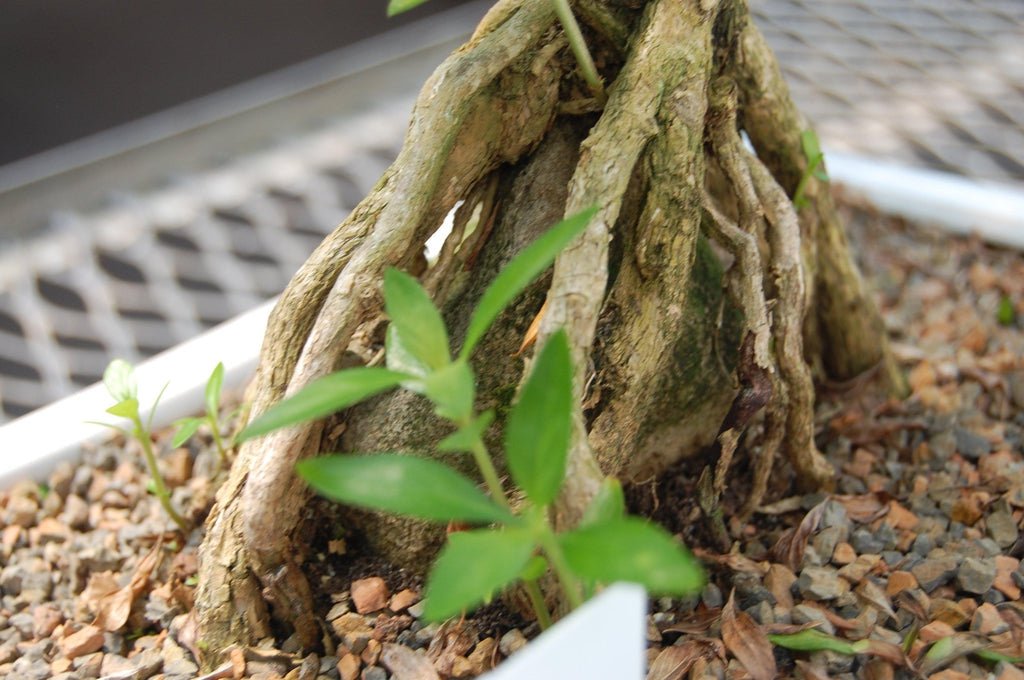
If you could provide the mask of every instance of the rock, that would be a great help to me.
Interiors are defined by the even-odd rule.
[[[11,616],[8,620],[8,625],[19,633],[24,641],[32,638],[34,630],[34,619],[32,615],[26,612],[21,612]]]
[[[931,643],[944,638],[951,637],[955,634],[954,628],[947,623],[942,621],[931,621],[920,629],[919,634],[919,638],[926,643]]]
[[[384,609],[388,603],[389,593],[387,586],[383,579],[379,577],[370,577],[353,581],[351,585],[351,596],[357,612],[364,614]]]
[[[805,567],[796,582],[796,586],[805,599],[820,601],[832,600],[850,591],[850,586],[848,582],[841,578],[833,568],[827,567]]]
[[[60,640],[59,647],[63,655],[70,659],[88,655],[96,652],[101,649],[104,643],[104,632],[99,628],[92,625],[87,625],[80,630]]]
[[[393,612],[398,613],[405,611],[414,604],[420,601],[420,595],[416,591],[409,589],[403,589],[391,597],[387,607]]]
[[[853,562],[839,569],[838,574],[852,584],[857,584],[876,568],[881,561],[881,556],[877,554],[861,554]]]
[[[1000,614],[997,608],[992,603],[982,603],[975,611],[972,617],[970,627],[971,631],[983,635],[994,635],[1003,633],[1009,631],[1009,626]]]
[[[96,652],[74,659],[73,666],[76,671],[83,677],[88,678],[94,678],[99,677],[103,654],[100,652]]]
[[[985,560],[967,556],[961,564],[957,572],[957,581],[960,589],[966,592],[976,594],[983,594],[991,588],[996,576],[995,560],[989,559]]]
[[[931,534],[923,533],[917,535],[911,547],[913,553],[922,557],[926,557],[931,551],[935,549],[936,545],[935,541]]]
[[[479,676],[492,668],[498,643],[493,637],[488,637],[479,641],[466,659],[471,665],[473,674]]]
[[[954,434],[957,451],[966,458],[976,460],[985,455],[991,452],[992,447],[988,439],[973,432],[960,427],[955,427]]]
[[[1024,671],[1005,661],[1002,661],[997,664],[995,669],[996,675],[996,680],[1024,680]]]
[[[794,604],[791,589],[792,585],[797,579],[796,575],[786,566],[779,564],[772,564],[764,578],[764,585],[772,594],[778,605],[782,606],[787,609],[792,608]]]
[[[381,654],[382,646],[378,640],[370,638],[367,642],[365,649],[360,653],[360,657],[365,665],[372,666],[378,663]]]
[[[45,680],[51,677],[51,672],[49,664],[45,659],[31,659],[23,657],[16,660],[13,665],[11,677],[21,680]]]
[[[724,598],[721,589],[715,584],[709,581],[705,586],[701,593],[701,600],[705,606],[712,609],[722,607],[724,603]]]
[[[944,622],[954,628],[958,628],[963,624],[968,621],[970,617],[964,609],[957,602],[943,598],[934,598],[931,602],[931,606],[928,613],[931,619]]]
[[[818,624],[817,629],[830,635],[835,634],[835,627],[828,619],[824,611],[817,607],[806,604],[800,604],[793,607],[791,611],[791,620],[793,624],[802,624],[813,623]]]
[[[910,570],[924,591],[929,593],[938,587],[948,582],[957,573],[958,561],[953,556],[945,556],[924,559]]]
[[[382,667],[373,666],[364,669],[361,676],[361,680],[388,680],[387,672]]]
[[[451,668],[450,677],[459,679],[471,677],[473,671],[473,667],[467,659],[461,656],[455,656],[452,662]]]
[[[337,664],[337,669],[340,676],[341,680],[357,680],[361,666],[361,662],[358,656],[350,653],[342,657]]]
[[[1020,561],[1013,557],[1008,555],[999,555],[994,558],[997,572],[995,580],[993,584],[995,589],[1011,600],[1018,600],[1021,596],[1021,589],[1013,580],[1012,573],[1020,568]],[[991,591],[985,595],[990,595]]]
[[[947,460],[956,452],[957,446],[956,438],[953,431],[945,430],[932,436],[928,441],[928,446],[934,458],[943,461]]]
[[[523,634],[519,629],[512,629],[503,635],[499,642],[499,649],[502,655],[506,657],[510,656],[527,644],[527,640]]]
[[[348,601],[336,602],[329,611],[326,617],[326,621],[331,622],[350,612]]]
[[[68,526],[75,530],[81,531],[87,529],[89,524],[89,507],[88,503],[76,494],[72,494],[66,497],[63,511],[60,517]]]
[[[848,530],[843,527],[828,527],[821,530],[814,536],[812,544],[815,551],[824,559],[829,559],[833,554],[837,545],[848,537]]]
[[[62,613],[53,605],[47,604],[38,606],[33,611],[33,629],[34,635],[38,638],[42,638],[49,637],[55,629],[64,619]]]
[[[855,549],[848,543],[843,541],[836,544],[835,548],[832,554],[832,562],[838,566],[844,566],[853,562],[857,556]]]
[[[986,532],[1000,547],[1005,548],[1009,547],[1016,542],[1018,535],[1018,529],[1016,523],[1011,515],[1007,512],[1001,510],[992,513],[986,517],[985,521],[986,525]]]
[[[36,514],[40,507],[34,498],[26,496],[13,496],[8,502],[5,514],[5,525],[15,525],[25,528],[35,526],[36,520]]]
[[[893,571],[889,576],[889,581],[886,585],[886,595],[893,597],[901,593],[905,590],[918,587],[918,582],[909,571]]]
[[[163,671],[165,675],[170,676],[178,675],[193,676],[197,673],[198,667],[191,659],[187,652],[170,638],[164,640],[161,652],[163,663]]]
[[[884,543],[876,537],[874,533],[862,527],[854,531],[851,537],[850,543],[858,554],[879,554],[885,547]]]

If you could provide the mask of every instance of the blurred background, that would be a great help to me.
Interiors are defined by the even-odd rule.
[[[385,17],[386,0],[158,0],[130,3],[107,0],[7,0],[0,9],[0,335],[0,423],[99,380],[107,361],[116,356],[136,361],[169,348],[276,295],[318,242],[366,193],[398,151],[414,93],[433,68],[463,40],[491,3],[436,0],[394,20]],[[1011,0],[750,0],[757,20],[779,58],[798,103],[817,127],[825,149],[946,172],[984,182],[1024,189],[1024,1]]]

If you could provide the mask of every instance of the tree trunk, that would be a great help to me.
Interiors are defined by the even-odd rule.
[[[500,418],[515,393],[524,366],[518,351],[527,328],[545,303],[538,342],[565,327],[573,349],[578,407],[566,488],[556,507],[556,523],[571,527],[606,474],[642,481],[718,439],[722,452],[715,483],[720,491],[740,433],[766,405],[749,512],[760,500],[777,450],[784,451],[804,485],[827,485],[832,472],[813,445],[811,365],[840,381],[877,366],[893,388],[900,380],[888,357],[881,320],[858,275],[825,186],[810,180],[810,205],[798,215],[789,199],[806,167],[798,138],[807,125],[791,103],[777,67],[741,0],[580,0],[575,4],[590,47],[609,85],[607,102],[590,97],[548,0],[502,0],[489,13],[470,41],[437,69],[418,99],[403,151],[374,190],[314,253],[292,281],[271,316],[252,393],[253,415],[346,362],[379,360],[383,323],[378,279],[389,264],[418,273],[441,306],[457,340],[483,288],[512,256],[560,217],[595,204],[600,209],[585,233],[559,257],[552,273],[529,290],[504,314],[474,354],[481,381],[478,408],[495,408]],[[328,446],[342,451],[428,450],[446,432],[420,398],[398,391],[345,412],[340,440],[326,436],[322,423],[291,428],[244,444],[210,516],[202,549],[197,606],[211,664],[230,644],[250,644],[270,634],[272,617],[308,648],[326,641],[302,567],[307,492],[293,474],[294,463]],[[345,511],[345,524],[362,531],[382,553],[417,569],[427,564],[443,537],[431,526],[376,514]],[[423,243],[456,205],[455,229],[432,267],[422,262]],[[758,151],[756,157],[738,140],[745,130]]]

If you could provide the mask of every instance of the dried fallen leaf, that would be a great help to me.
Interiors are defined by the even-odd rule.
[[[385,668],[393,674],[395,680],[440,680],[440,676],[426,656],[419,654],[404,646],[391,643],[384,643],[380,661]]]
[[[788,530],[782,534],[772,549],[772,553],[777,561],[785,565],[795,572],[799,571],[805,550],[811,535],[817,530],[829,501],[826,499],[808,511],[804,518],[797,527]]]
[[[698,659],[715,655],[713,650],[709,652],[709,646],[701,640],[691,640],[682,644],[664,648],[652,664],[648,672],[647,680],[681,680],[695,663]]]
[[[158,564],[162,555],[162,541],[161,540],[139,561],[128,584],[113,592],[108,592],[97,601],[95,607],[96,615],[94,624],[110,632],[115,632],[121,629],[127,621],[130,614],[133,603],[149,583],[149,579],[152,572]]]
[[[855,593],[865,601],[886,615],[891,618],[895,618],[895,613],[888,598],[883,590],[879,586],[869,579],[865,579],[855,588]]]
[[[733,655],[743,665],[754,680],[771,680],[777,676],[776,666],[771,644],[763,631],[746,612],[736,612],[734,604],[734,593],[730,593],[729,599],[722,611],[721,631],[723,640],[727,648]]]
[[[671,624],[666,625],[663,627],[659,626],[660,633],[678,633],[696,635],[706,634],[711,628],[713,624],[719,620],[721,616],[721,608],[705,608],[701,606],[697,610],[690,614]]]
[[[733,571],[738,572],[755,574],[763,577],[767,574],[770,567],[769,563],[765,562],[758,562],[740,553],[735,553],[719,554],[699,548],[695,547],[692,552],[702,560],[715,563],[726,566]]]
[[[801,660],[796,660],[796,667],[800,670],[802,677],[806,680],[830,680],[827,670],[820,667],[807,661]]]
[[[849,517],[856,522],[865,524],[873,521],[885,515],[889,510],[888,505],[884,503],[874,494],[835,496],[835,500],[839,501],[845,508]]]

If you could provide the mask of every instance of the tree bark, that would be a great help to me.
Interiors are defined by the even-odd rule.
[[[492,9],[467,45],[451,56],[426,84],[417,102],[403,151],[372,192],[316,251],[290,284],[270,319],[253,392],[253,416],[349,360],[371,361],[380,351],[382,322],[378,280],[386,265],[421,272],[458,340],[482,290],[512,256],[562,216],[596,204],[599,212],[584,234],[560,255],[552,273],[526,292],[501,318],[474,354],[481,381],[478,407],[498,410],[492,444],[524,370],[518,347],[545,300],[539,343],[558,328],[567,329],[576,365],[576,424],[565,490],[556,507],[557,525],[573,526],[606,474],[642,481],[721,438],[731,449],[754,413],[768,403],[759,472],[763,479],[781,442],[799,477],[818,485],[831,475],[813,443],[810,361],[838,380],[880,365],[893,386],[900,380],[889,360],[880,318],[857,272],[825,186],[810,182],[811,206],[797,214],[789,199],[805,168],[798,139],[805,126],[741,0],[579,1],[577,10],[610,88],[605,104],[590,100],[547,0],[503,0]],[[302,567],[307,493],[292,472],[295,462],[324,448],[324,427],[313,422],[244,444],[210,516],[201,555],[197,609],[210,665],[231,644],[250,644],[270,634],[272,617],[305,647],[327,644]],[[396,391],[343,413],[344,434],[325,443],[342,451],[412,450],[426,455],[445,432],[421,399]],[[390,558],[422,570],[444,538],[436,528],[380,514],[344,511],[344,521]],[[459,202],[454,229],[437,263],[423,270],[422,244]],[[745,395],[754,372],[774,386],[753,402]],[[744,337],[752,337],[756,366],[737,369]],[[736,143],[741,129],[752,137],[757,157]],[[712,240],[736,256],[722,260]],[[729,415],[746,410],[742,423]],[[716,172],[730,181],[710,181]]]

